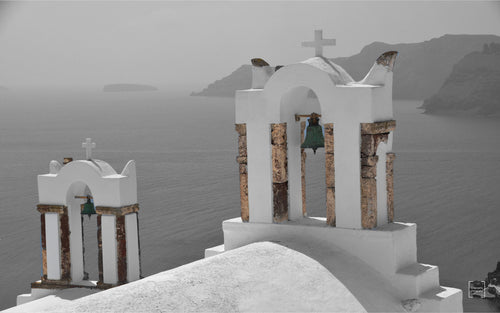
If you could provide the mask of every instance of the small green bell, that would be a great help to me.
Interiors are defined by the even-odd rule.
[[[301,148],[312,148],[315,155],[317,148],[324,148],[324,138],[323,133],[322,126],[319,125],[319,115],[315,113],[312,113],[309,119],[309,123],[307,127],[306,137],[304,141],[301,145]]]
[[[91,215],[96,214],[96,213],[93,202],[91,200],[89,196],[86,203],[81,205],[81,214],[87,214],[89,217],[89,219]]]

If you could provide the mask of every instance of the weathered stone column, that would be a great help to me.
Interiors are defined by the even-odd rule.
[[[248,182],[247,159],[247,143],[246,128],[246,124],[235,124],[235,128],[239,135],[238,140],[238,152],[237,161],[239,165],[240,191],[241,218],[243,222],[249,222],[249,212],[248,189]]]
[[[98,215],[98,234],[99,256],[99,284],[102,288],[109,287],[109,285],[103,283],[104,279],[103,270],[103,262],[102,239],[101,219],[103,214],[108,215],[115,215],[116,227],[115,231],[116,235],[116,247],[117,263],[116,265],[118,277],[117,285],[128,283],[127,272],[127,246],[125,222],[125,215],[138,212],[140,208],[138,204],[131,205],[120,207],[110,207],[96,206],[96,212]]]
[[[394,179],[393,175],[394,171],[394,163],[395,157],[396,157],[394,153],[387,153],[386,162],[386,170],[387,202],[388,218],[388,222],[393,222],[394,220],[394,189],[393,191],[394,182],[393,184]]]
[[[271,124],[272,161],[273,173],[273,221],[277,223],[288,220],[288,180],[287,173],[288,169],[287,154],[287,137],[286,133],[287,125],[286,123],[279,123],[277,124]]]
[[[302,210],[303,216],[307,216],[306,195],[306,161],[307,155],[304,148],[301,148],[301,175],[302,197]],[[301,137],[300,141],[301,145],[304,141],[304,133],[306,126],[306,122],[301,120],[300,125]]]
[[[60,223],[60,235],[61,240],[60,244],[61,250],[61,280],[71,281],[71,264],[70,241],[70,234],[69,223],[68,208],[65,206],[63,206],[63,213],[59,213]]]
[[[42,275],[41,279],[42,281],[47,280],[47,258],[46,243],[46,239],[45,218],[45,213],[40,214],[41,220],[41,239],[42,259]]]
[[[97,213],[97,231],[98,251],[98,265],[99,277],[98,286],[100,286],[104,285],[103,266],[103,261],[102,240],[102,215],[99,213]]]
[[[395,129],[395,121],[384,121],[386,122],[366,123],[361,123],[361,147],[360,151],[361,165],[361,223],[363,228],[370,229],[377,226],[377,186],[376,182],[377,172],[376,167],[378,160],[377,149],[380,142],[387,142],[389,133]]]
[[[127,245],[126,238],[125,219],[125,215],[116,216],[116,230],[117,252],[117,266],[118,280],[118,284],[124,284],[128,282],[127,277]]]
[[[325,168],[326,190],[326,204],[327,210],[326,214],[327,220],[327,224],[331,226],[336,226],[335,205],[335,178],[334,145],[334,127],[333,123],[324,123],[325,139]]]

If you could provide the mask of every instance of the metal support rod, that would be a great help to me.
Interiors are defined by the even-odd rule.
[[[89,195],[90,196],[76,196],[73,198],[78,199],[93,199],[93,197]]]

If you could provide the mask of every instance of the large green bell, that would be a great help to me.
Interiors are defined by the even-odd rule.
[[[95,208],[93,203],[90,198],[89,196],[86,203],[81,205],[81,213],[82,215],[87,214],[89,217],[89,219],[91,215],[96,214]]]
[[[301,144],[301,148],[311,148],[315,155],[317,148],[324,148],[324,138],[323,133],[322,126],[319,125],[319,115],[315,113],[312,113],[309,119],[309,123],[307,127],[306,133],[306,137],[303,143]]]

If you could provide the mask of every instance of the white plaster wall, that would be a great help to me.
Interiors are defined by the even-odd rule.
[[[271,140],[270,125],[266,115],[265,103],[262,99],[261,94],[262,90],[248,90],[244,91],[237,91],[236,96],[236,123],[246,123],[247,133],[248,187],[249,209],[249,216],[250,222],[272,223],[273,218],[272,197],[272,178],[271,155]]]
[[[380,142],[376,154],[378,156],[377,169],[376,167],[377,174],[376,178],[377,194],[377,226],[381,226],[388,223],[387,200],[387,193],[386,170],[386,162],[387,144]]]
[[[45,220],[46,242],[47,266],[47,279],[59,280],[61,275],[60,270],[60,247],[59,224],[59,213],[45,213]]]
[[[78,160],[71,162],[64,166],[58,173],[41,175],[38,176],[38,181],[39,203],[46,204],[63,204],[67,205],[67,191],[74,182],[80,181],[85,183],[93,192],[96,206],[105,206],[118,207],[137,203],[137,188],[135,166],[135,162],[129,161],[121,174],[117,174],[106,162],[98,160],[86,161],[88,160]]]
[[[82,201],[78,199],[74,199],[68,206],[69,223],[70,233],[71,269],[71,277],[73,282],[78,282],[83,280],[84,271],[83,258],[82,226],[81,219],[81,213],[80,204]]]
[[[109,284],[117,284],[117,257],[116,234],[116,220],[114,215],[102,215],[101,219],[102,241],[103,267],[103,282]]]
[[[139,251],[138,232],[137,217],[137,213],[133,213],[125,215],[125,227],[127,250],[127,279],[129,282],[137,280],[140,278],[140,266]]]
[[[242,223],[239,218],[223,221],[224,243],[225,250],[231,250],[254,242],[265,241],[293,241],[297,238],[308,240],[314,245],[331,247],[332,251],[341,249],[362,260],[378,271],[392,277],[401,268],[417,262],[416,245],[416,225],[411,223],[391,223],[373,230],[351,229],[324,226],[326,222],[324,218],[303,218],[310,221],[309,225],[292,223],[284,224]]]

